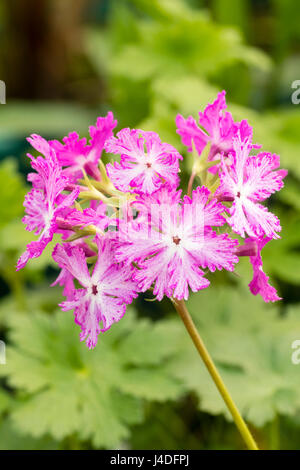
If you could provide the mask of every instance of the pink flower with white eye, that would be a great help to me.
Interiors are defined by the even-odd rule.
[[[245,239],[245,248],[254,246],[256,253],[250,257],[250,261],[253,267],[253,278],[249,285],[250,290],[253,295],[260,294],[265,302],[273,302],[281,299],[278,295],[275,288],[269,284],[269,278],[264,272],[262,266],[263,266],[261,252],[262,248],[273,238],[267,237],[262,238],[257,238],[259,239],[251,238]]]
[[[265,207],[257,202],[267,199],[273,193],[280,190],[283,186],[283,178],[287,175],[287,170],[277,170],[280,164],[280,159],[278,155],[265,152],[260,153],[256,156],[249,156],[252,146],[249,139],[242,141],[240,137],[234,138],[234,153],[229,157],[232,164],[228,164],[228,160],[222,162],[222,170],[220,178],[220,185],[217,192],[220,198],[233,201],[232,207],[228,210],[230,216],[227,221],[234,231],[244,237],[246,233],[253,238],[260,237],[265,234],[269,237],[278,238],[277,232],[281,230],[280,220]]]
[[[36,149],[44,153],[45,158],[39,156],[35,158],[30,155],[31,163],[32,168],[37,171],[35,178],[32,178],[34,186],[32,190],[26,195],[24,204],[27,214],[23,217],[23,222],[26,226],[26,230],[35,232],[39,237],[39,239],[28,244],[25,251],[18,260],[17,267],[17,271],[25,266],[29,259],[39,257],[47,245],[52,240],[53,235],[57,228],[56,221],[56,217],[67,207],[72,206],[80,191],[76,189],[68,195],[61,195],[68,183],[68,179],[62,175],[62,171],[58,163],[55,153],[46,140],[39,136],[33,134],[29,141]]]
[[[96,241],[98,249],[98,258],[92,273],[90,275],[87,265],[84,251],[78,247],[66,244],[62,246],[57,244],[53,253],[53,258],[63,270],[67,271],[81,284],[82,288],[76,289],[72,296],[60,305],[64,311],[70,310],[74,309],[75,321],[81,328],[80,340],[86,340],[87,347],[92,348],[96,347],[98,334],[109,329],[113,323],[119,321],[125,313],[127,304],[130,304],[137,295],[136,288],[136,284],[130,279],[131,275],[130,269],[115,263],[113,255],[113,246],[111,241],[102,237],[96,237]]]
[[[177,188],[179,181],[178,175],[179,169],[179,161],[182,157],[175,148],[166,143],[162,143],[157,133],[126,128],[117,133],[117,137],[112,137],[106,142],[105,147],[106,151],[115,154],[120,154],[121,158],[120,163],[107,164],[107,173],[118,190],[125,192],[132,192],[149,195],[161,188],[163,184],[167,184],[171,187]]]
[[[211,271],[224,268],[231,271],[238,259],[234,252],[237,241],[231,239],[225,234],[217,235],[210,226],[221,226],[226,222],[221,214],[224,210],[223,206],[214,200],[208,202],[210,192],[204,187],[199,187],[193,192],[192,199],[185,196],[182,203],[178,203],[181,194],[167,188],[163,188],[150,197],[142,197],[136,202],[140,214],[137,219],[128,224],[120,222],[118,244],[116,250],[116,257],[119,261],[130,263],[134,261],[138,266],[133,275],[138,284],[139,289],[144,292],[154,285],[153,293],[160,301],[164,295],[179,299],[188,298],[189,287],[194,292],[207,287],[210,283],[204,276],[203,268],[207,268]]]
[[[82,170],[84,169],[88,174],[97,179],[100,179],[100,175],[98,165],[104,146],[105,141],[113,135],[113,130],[116,126],[117,122],[114,118],[112,112],[109,112],[106,117],[98,117],[96,124],[96,126],[90,126],[89,131],[91,139],[88,144],[86,138],[80,139],[78,134],[76,132],[72,132],[67,136],[63,138],[63,143],[55,140],[49,142],[56,152],[58,160],[62,167],[64,167],[63,174],[67,176],[73,183],[83,176]]]

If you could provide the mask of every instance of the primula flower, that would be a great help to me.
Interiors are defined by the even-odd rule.
[[[167,184],[171,187],[177,188],[179,181],[178,177],[179,165],[179,161],[182,157],[175,148],[168,144],[162,143],[157,133],[126,128],[121,130],[116,137],[112,137],[106,142],[105,147],[106,151],[115,154],[120,154],[121,158],[120,163],[108,164],[107,169],[108,175],[114,184],[116,188],[124,192],[133,192],[141,194],[151,194],[161,188],[163,184]]]
[[[17,266],[17,270],[23,268],[27,263],[29,259],[39,257],[47,245],[52,240],[53,235],[57,228],[56,221],[56,217],[67,207],[71,206],[80,192],[76,189],[68,195],[61,195],[68,183],[68,179],[62,175],[62,171],[56,157],[55,153],[44,138],[33,134],[28,140],[36,149],[44,154],[45,158],[39,156],[35,158],[29,154],[32,168],[38,173],[31,173],[30,178],[33,184],[33,188],[25,197],[24,205],[27,215],[24,216],[23,221],[28,231],[33,231],[39,235],[39,239],[28,244],[25,251],[18,261]]]
[[[232,146],[232,139],[237,130],[237,126],[234,122],[231,113],[224,111],[227,107],[225,98],[226,92],[222,91],[218,95],[216,100],[205,108],[204,112],[199,112],[199,124],[205,129],[206,133],[199,127],[194,118],[190,116],[186,119],[180,114],[176,116],[177,133],[182,137],[182,143],[188,147],[188,151],[192,152],[192,141],[194,141],[195,147],[198,153],[201,154],[208,142],[211,141],[213,153],[228,152]]]
[[[146,291],[154,284],[154,293],[160,301],[164,295],[179,299],[188,298],[188,288],[195,292],[206,287],[210,284],[201,268],[207,268],[211,271],[224,268],[231,271],[238,259],[234,253],[234,248],[238,242],[229,238],[226,234],[217,235],[210,227],[223,225],[225,221],[221,214],[224,210],[223,206],[214,200],[208,202],[210,192],[204,187],[199,187],[193,193],[192,199],[185,196],[182,204],[178,204],[180,196],[178,192],[165,188],[157,192],[151,197],[143,197],[136,203],[141,215],[130,224],[120,225],[118,247],[116,251],[116,257],[119,261],[130,262],[134,261],[139,265],[133,275],[141,291]]]
[[[246,233],[251,237],[262,237],[265,233],[268,237],[279,238],[276,232],[281,231],[280,220],[265,207],[257,202],[267,199],[273,193],[280,190],[283,186],[283,178],[287,175],[287,170],[277,170],[280,164],[280,159],[278,155],[265,152],[260,153],[256,156],[249,156],[252,145],[250,139],[242,140],[240,135],[233,140],[234,153],[230,155],[230,159],[223,160],[222,165],[222,170],[220,178],[220,185],[217,192],[220,198],[233,201],[232,207],[228,209],[230,216],[227,221],[234,231],[244,237]]]
[[[72,132],[67,136],[63,138],[63,144],[56,140],[50,141],[50,144],[56,152],[60,165],[64,167],[63,174],[69,177],[72,182],[75,182],[82,177],[82,171],[83,169],[89,174],[97,179],[101,179],[98,168],[98,163],[102,153],[105,141],[113,135],[113,130],[116,126],[117,122],[114,118],[112,112],[109,112],[106,117],[100,117],[97,119],[96,126],[90,126],[89,131],[91,139],[88,144],[86,138],[80,139],[78,134],[76,132]]]
[[[113,247],[112,243],[108,238],[96,236],[95,240],[98,248],[98,258],[91,276],[88,269],[84,252],[81,248],[67,244],[61,245],[56,245],[53,254],[53,258],[63,270],[63,277],[68,272],[81,284],[82,288],[76,289],[72,292],[65,302],[60,304],[61,308],[65,311],[74,309],[75,322],[81,326],[80,340],[85,340],[88,348],[94,348],[97,342],[98,334],[109,329],[113,323],[119,321],[125,313],[126,309],[126,305],[131,303],[136,296],[136,286],[134,282],[130,280],[131,273],[129,269],[121,265],[116,264],[112,255],[113,251]],[[60,278],[61,285],[65,281]],[[69,278],[65,279],[69,282]]]
[[[260,294],[265,302],[281,300],[281,298],[279,297],[275,288],[269,284],[269,278],[264,272],[262,268],[263,264],[262,261],[261,250],[268,242],[272,240],[271,236],[257,239],[251,238],[245,239],[245,245],[255,245],[256,250],[256,254],[250,257],[250,261],[253,267],[253,278],[249,285],[250,290],[253,295]]]
[[[226,155],[230,152],[233,152],[233,138],[239,132],[243,139],[252,137],[252,129],[245,119],[238,123],[235,123],[230,112],[226,111],[227,107],[225,98],[226,92],[222,91],[218,95],[216,100],[205,108],[204,112],[199,112],[199,123],[203,130],[199,127],[194,118],[190,115],[186,120],[181,114],[177,115],[176,120],[177,132],[181,137],[182,142],[187,148],[190,153],[193,149],[193,142],[199,155],[200,155],[208,143],[211,142],[210,154],[209,152],[208,161],[212,161],[220,157],[220,154]],[[214,166],[208,171],[216,172],[219,166]],[[258,148],[261,146],[252,144],[254,148]]]

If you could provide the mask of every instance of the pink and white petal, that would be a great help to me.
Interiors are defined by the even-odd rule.
[[[101,313],[101,317],[102,325],[101,332],[105,332],[111,327],[113,323],[119,322],[126,312],[126,305],[119,300],[121,299],[111,297],[107,295],[103,300],[99,306]]]
[[[158,300],[162,300],[164,295],[171,297],[172,295],[172,288],[170,285],[170,273],[168,267],[170,260],[170,256],[167,249],[165,247],[153,257],[147,260],[143,263],[141,263],[140,267],[141,269],[136,270],[134,274],[134,279],[137,283],[140,290],[143,292],[151,288],[150,287],[154,284],[153,294],[157,297]]]
[[[41,233],[45,225],[45,222],[48,218],[48,208],[45,200],[43,195],[40,191],[36,189],[32,189],[25,197],[24,206],[26,210],[27,214],[23,217],[22,221],[26,226],[26,230],[33,231],[37,234]]]
[[[267,153],[262,153],[248,159],[246,169],[247,179],[244,186],[246,194],[254,200],[263,200],[267,198],[275,192],[280,190],[283,186],[283,179],[287,173],[285,170],[274,171],[280,164],[278,155]]]
[[[210,194],[210,191],[204,186],[200,187],[198,186],[196,190],[193,191],[192,196],[192,202],[186,195],[184,198],[184,224],[189,224],[195,226],[195,222],[197,222],[197,226],[205,227],[210,226],[222,226],[225,222],[225,218],[221,214],[225,211],[225,207],[215,199],[208,202]],[[191,206],[191,210],[189,210],[189,203]]]
[[[238,197],[233,203],[232,207],[228,211],[232,217],[228,217],[227,220],[228,224],[232,227],[233,231],[243,237],[245,237],[246,233],[250,236],[256,237],[256,235],[249,223],[245,213],[242,201]]]
[[[209,231],[204,235],[203,239],[198,241],[197,248],[191,249],[190,253],[195,259],[198,264],[203,268],[207,268],[213,272],[217,269],[219,270],[224,269],[230,271],[234,271],[234,264],[238,263],[238,258],[235,253],[235,248],[238,244],[237,240],[229,238],[230,237],[226,234],[217,235],[214,231]]]
[[[121,155],[121,162],[125,161],[134,162],[138,162],[144,155],[144,139],[139,136],[139,131],[134,129],[125,128],[117,133],[117,137],[112,137],[107,140],[105,144],[105,148],[107,152]]]
[[[117,162],[114,162],[114,164],[107,164],[106,167],[107,173],[114,185],[117,189],[123,192],[133,192],[132,184],[132,180],[133,180],[139,175],[140,169],[137,164],[132,168],[125,167]]]
[[[85,341],[89,349],[93,348],[96,346],[99,333],[100,333],[100,322],[102,319],[100,310],[98,305],[96,301],[96,297],[89,298],[84,294],[77,303],[74,309],[75,323],[81,326],[80,339],[81,341]],[[70,306],[72,305],[72,302],[69,302]],[[67,304],[65,301],[62,305]]]
[[[269,212],[267,208],[258,203],[254,203],[248,199],[244,203],[244,210],[246,215],[249,222],[249,227],[250,227],[247,231],[248,235],[251,236],[257,237],[265,234],[268,237],[277,238],[281,237],[276,233],[281,231],[280,221],[273,213]]]
[[[189,252],[185,252],[180,258],[178,257],[173,259],[170,268],[172,270],[172,274],[170,280],[170,284],[173,289],[173,297],[179,300],[183,299],[187,300],[189,293],[189,288],[194,292],[201,290],[209,286],[210,282],[204,277],[204,272],[195,264],[195,260]]]

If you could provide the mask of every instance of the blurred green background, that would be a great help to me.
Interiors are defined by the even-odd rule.
[[[31,237],[21,222],[28,169],[26,136],[34,132],[49,138],[60,138],[74,129],[84,136],[97,117],[112,109],[121,127],[128,126],[154,130],[186,155],[175,129],[175,117],[178,112],[195,116],[221,89],[226,89],[229,108],[236,120],[247,119],[254,128],[254,139],[266,150],[280,154],[283,167],[290,171],[285,187],[271,202],[272,209],[282,220],[282,238],[264,249],[264,267],[284,301],[268,306],[247,291],[252,272],[246,259],[238,265],[236,274],[218,273],[211,276],[212,287],[189,298],[189,308],[231,392],[261,447],[267,449],[300,449],[300,366],[292,363],[292,343],[300,337],[300,108],[292,103],[292,82],[300,79],[300,24],[299,2],[292,0],[8,0],[0,3],[0,79],[6,81],[7,105],[0,105],[0,172],[1,190],[0,221],[0,337],[7,344],[6,365],[0,365],[0,449],[242,449],[243,445],[219,397],[169,301],[149,302],[151,293],[136,301],[122,321],[101,337],[96,350],[90,351],[78,339],[79,329],[73,322],[72,314],[59,312],[57,305],[61,298],[61,289],[48,287],[57,274],[51,259],[51,246],[43,257],[30,263],[22,272],[15,273],[16,260]],[[186,183],[191,162],[187,156],[182,165],[182,183]]]

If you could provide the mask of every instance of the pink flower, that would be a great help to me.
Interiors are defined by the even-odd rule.
[[[287,170],[281,170],[273,171],[279,167],[280,159],[278,155],[272,154],[265,152],[261,153],[256,156],[249,156],[252,145],[249,139],[242,141],[240,136],[234,139],[234,152],[228,160],[222,162],[222,172],[220,178],[220,185],[218,189],[218,194],[220,198],[233,201],[232,207],[228,211],[231,217],[226,220],[234,231],[245,238],[245,233],[254,238],[263,236],[265,234],[269,237],[278,238],[277,232],[281,230],[279,219],[273,214],[269,212],[267,208],[258,203],[258,201],[263,201],[273,193],[280,190],[283,186],[283,178],[287,175]],[[232,164],[227,164],[229,160]]]
[[[33,189],[26,195],[24,204],[27,215],[24,216],[23,221],[28,231],[34,231],[39,237],[39,239],[28,244],[26,250],[19,259],[17,265],[17,270],[23,268],[27,263],[29,259],[39,257],[47,245],[52,239],[57,227],[56,224],[56,218],[63,209],[72,205],[80,191],[76,189],[68,195],[61,195],[68,183],[68,179],[62,175],[62,171],[58,163],[55,153],[46,140],[41,137],[33,134],[28,140],[36,149],[44,153],[45,158],[39,156],[35,158],[29,155],[32,167],[37,173],[31,174],[31,179],[33,183]]]
[[[102,237],[97,237],[95,239],[98,249],[98,258],[94,268],[92,274],[90,275],[87,265],[84,252],[81,248],[67,244],[63,245],[56,245],[53,254],[53,258],[64,271],[64,277],[67,271],[81,284],[82,288],[76,289],[67,300],[60,305],[64,311],[74,309],[75,322],[81,326],[80,340],[86,340],[87,347],[92,348],[96,347],[98,334],[109,329],[113,323],[119,321],[125,313],[126,305],[131,303],[136,296],[136,286],[134,282],[130,280],[131,274],[129,269],[114,263],[113,246],[111,241]]]
[[[229,152],[233,152],[233,138],[239,132],[243,139],[252,137],[252,129],[245,119],[239,123],[234,122],[231,113],[225,110],[227,107],[225,98],[226,92],[222,91],[214,102],[206,107],[203,113],[199,111],[199,123],[203,130],[199,127],[194,118],[190,115],[186,120],[182,115],[177,115],[176,120],[177,132],[181,137],[182,142],[187,148],[190,153],[192,150],[192,142],[194,142],[195,147],[199,155],[201,154],[206,145],[210,142],[211,146],[210,153],[207,160],[212,161],[220,157],[220,153],[226,156]],[[218,170],[218,165],[209,170],[215,173]],[[256,145],[252,146],[256,148],[260,147]]]
[[[180,193],[165,187],[149,197],[143,197],[136,203],[140,213],[138,218],[130,223],[120,224],[119,239],[115,257],[120,261],[129,263],[134,261],[139,265],[133,275],[141,291],[146,291],[154,284],[154,293],[160,301],[164,295],[179,299],[188,298],[188,288],[195,292],[208,286],[209,282],[204,276],[203,268],[207,268],[211,271],[224,268],[231,271],[238,260],[237,256],[233,253],[235,246],[238,242],[229,238],[226,234],[218,235],[212,230],[210,226],[221,226],[226,222],[221,214],[224,210],[223,206],[214,200],[208,202],[210,192],[204,187],[199,187],[193,193],[192,199],[185,196],[182,204],[177,204],[180,200]]]
[[[231,150],[232,146],[232,139],[236,132],[238,127],[238,125],[234,123],[231,113],[224,111],[227,107],[225,97],[226,92],[222,91],[214,102],[206,107],[203,113],[199,111],[199,124],[205,129],[206,133],[200,128],[192,116],[190,116],[186,119],[179,115],[176,117],[177,133],[182,137],[182,143],[188,147],[188,151],[192,152],[192,141],[193,139],[197,151],[200,155],[209,141],[211,141],[212,147],[212,153],[227,152]]]
[[[276,301],[281,299],[277,294],[276,289],[269,284],[269,278],[264,272],[262,268],[263,264],[262,262],[261,251],[264,246],[273,238],[270,237],[264,237],[266,238],[255,239],[251,238],[245,239],[245,245],[255,244],[257,252],[257,254],[250,257],[250,261],[253,267],[253,280],[249,284],[250,292],[255,295],[260,294],[265,302]]]
[[[75,182],[82,177],[82,168],[89,174],[97,179],[100,179],[98,164],[106,140],[113,134],[112,130],[116,127],[117,122],[114,118],[112,112],[109,112],[106,117],[100,117],[97,119],[96,126],[90,126],[89,130],[91,138],[88,144],[86,138],[80,139],[78,134],[76,132],[72,132],[67,136],[63,138],[63,144],[56,140],[50,141],[50,145],[55,149],[59,163],[64,167],[63,174],[69,177],[72,182]]]
[[[116,137],[112,137],[106,142],[105,147],[106,151],[115,154],[121,154],[121,163],[107,164],[107,171],[109,176],[116,188],[124,192],[133,192],[141,194],[151,194],[161,188],[163,184],[167,184],[171,187],[177,188],[179,181],[178,176],[180,155],[175,148],[168,144],[162,143],[157,133],[125,128],[121,130]]]

